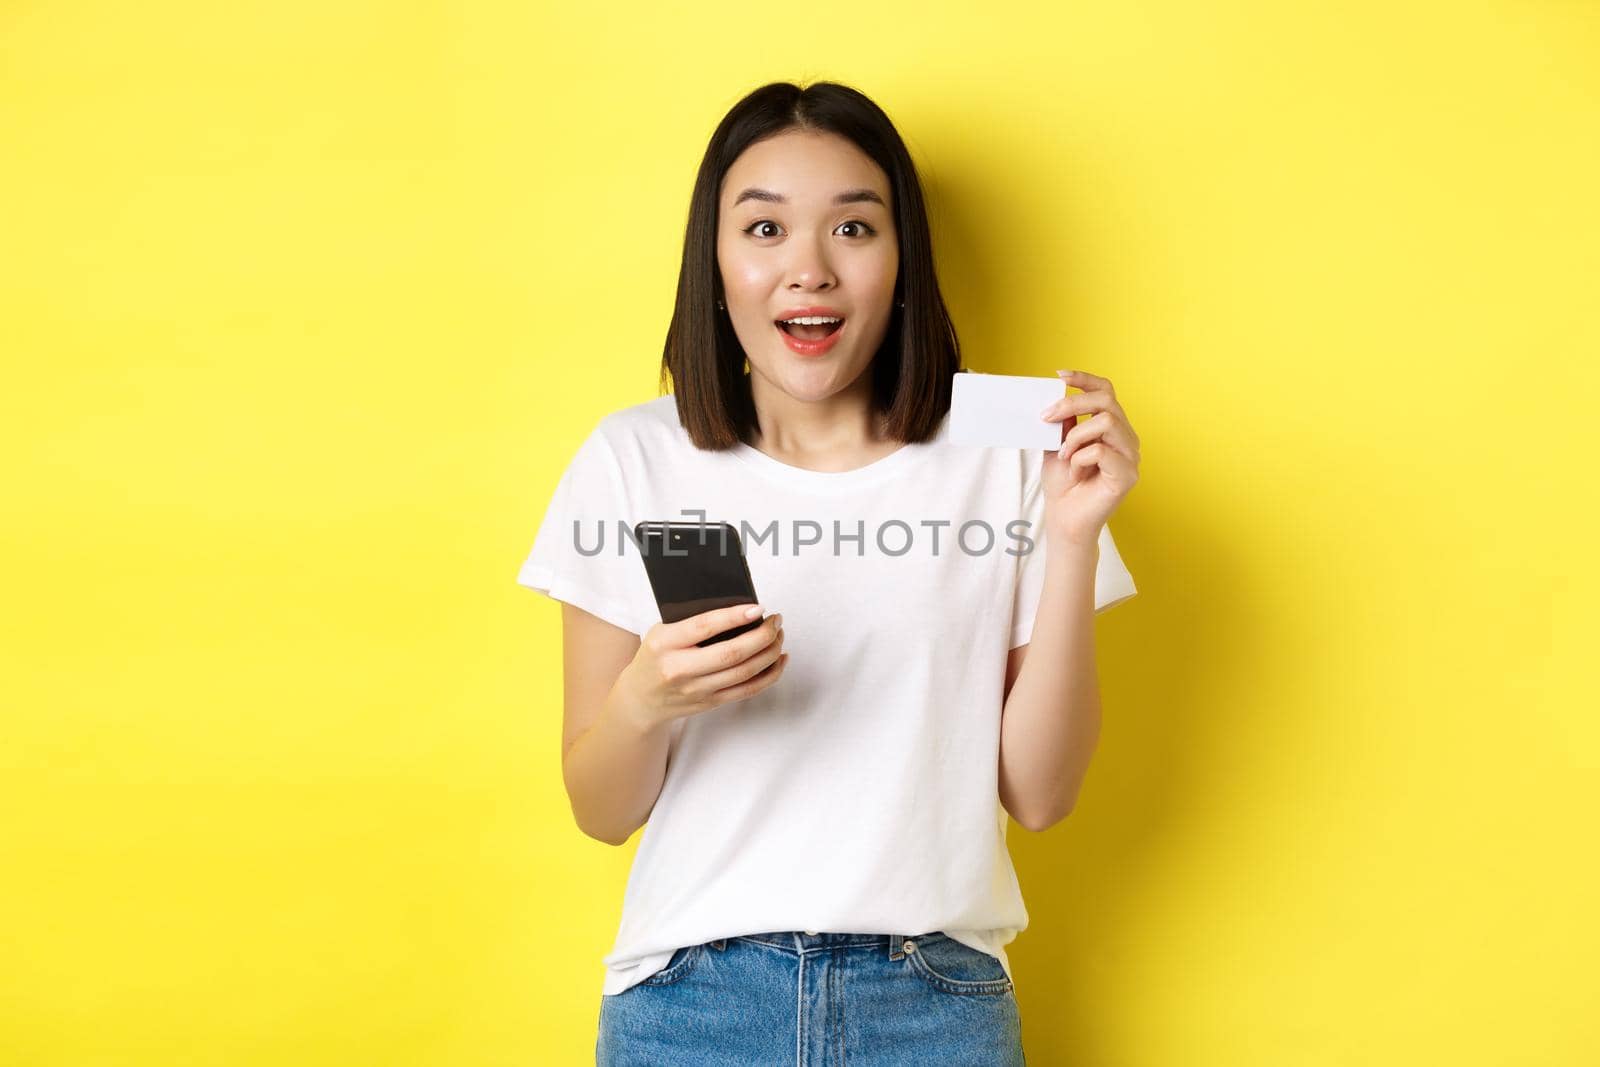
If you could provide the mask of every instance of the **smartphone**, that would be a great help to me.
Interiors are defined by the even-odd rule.
[[[714,609],[741,604],[759,603],[737,531],[728,523],[652,521],[636,523],[634,533],[664,623],[673,623]],[[756,619],[696,643],[699,648],[736,637],[761,625],[764,619]]]

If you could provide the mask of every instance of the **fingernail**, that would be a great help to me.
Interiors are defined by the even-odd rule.
[[[1055,409],[1055,403],[1047,406],[1040,411],[1040,417],[1043,418],[1051,414]]]
[[[745,618],[752,619],[759,617],[763,611],[759,605],[754,605],[746,609],[745,614]]]
[[[1073,370],[1058,370],[1057,372],[1059,376],[1069,376],[1073,375],[1077,372]]]

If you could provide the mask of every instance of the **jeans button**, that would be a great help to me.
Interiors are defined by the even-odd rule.
[[[903,950],[906,952],[915,952],[917,947],[915,942],[911,940],[905,940],[902,945]]]
[[[819,931],[813,930],[805,930],[804,933],[809,936],[816,936]]]

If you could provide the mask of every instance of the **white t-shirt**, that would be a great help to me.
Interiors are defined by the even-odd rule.
[[[1011,974],[1004,948],[1029,921],[1005,842],[1008,816],[998,796],[998,749],[1007,650],[1028,642],[1041,589],[1046,548],[1039,483],[1044,451],[956,446],[947,441],[948,415],[936,435],[850,472],[817,472],[789,466],[744,443],[724,452],[698,450],[683,429],[671,394],[606,415],[583,442],[558,486],[517,582],[641,635],[661,620],[638,547],[618,529],[649,520],[729,522],[741,537],[758,599],[767,614],[782,613],[788,662],[781,680],[760,694],[672,722],[666,778],[637,848],[602,992],[618,994],[664,967],[677,948],[725,937],[780,930],[914,934],[934,930],[996,957]],[[1107,528],[1101,528],[1094,608],[1101,611],[1137,592]]]

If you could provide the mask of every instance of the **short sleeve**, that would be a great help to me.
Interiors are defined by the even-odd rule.
[[[639,553],[625,543],[624,529],[632,529],[622,467],[602,428],[598,427],[584,440],[557,484],[530,551],[517,574],[518,584],[579,608],[629,632],[641,635],[661,619]]]
[[[1008,647],[1014,648],[1029,642],[1042,589],[1047,551],[1044,529],[1043,498],[1036,465],[1024,489],[1022,517],[1028,520],[1027,536],[1033,541],[1033,548],[1019,557],[1017,579],[1013,602],[1012,623]],[[1137,591],[1132,577],[1120,556],[1108,526],[1101,527],[1098,539],[1098,560],[1095,578],[1094,609],[1097,614],[1133,596]]]

